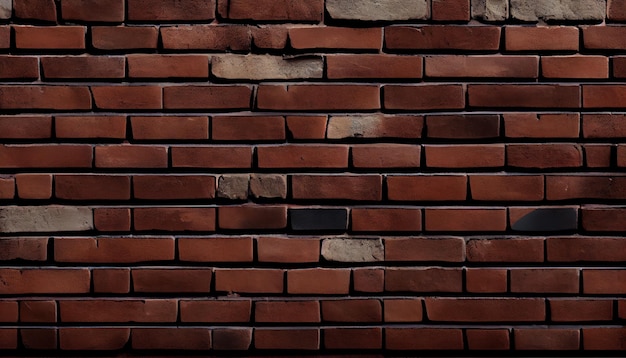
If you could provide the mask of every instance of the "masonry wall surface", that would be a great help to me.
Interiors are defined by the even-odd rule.
[[[626,238],[626,144],[626,1],[581,0],[0,0],[0,348],[2,353],[40,355],[197,354],[288,355],[359,353],[409,356],[435,354],[462,356],[549,354],[622,355],[626,347]]]

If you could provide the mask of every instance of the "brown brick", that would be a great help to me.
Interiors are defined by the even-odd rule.
[[[212,330],[212,341],[213,349],[218,350],[248,350],[250,347],[252,339],[252,328],[220,328]]]
[[[513,138],[578,138],[580,129],[580,114],[544,114],[522,113],[503,114],[505,133],[506,137]]]
[[[371,328],[327,328],[323,330],[324,338],[324,347],[328,349],[382,349],[382,328],[378,327],[373,327]]]
[[[626,350],[626,345],[624,344],[626,336],[626,329],[621,327],[617,328],[582,328],[583,340],[583,345],[586,350],[600,351],[613,350]]]
[[[345,145],[278,145],[276,146],[257,146],[258,168],[348,168],[349,147]]]
[[[251,262],[253,259],[253,240],[249,237],[235,237],[221,238],[178,238],[179,259],[182,261],[203,262]]]
[[[569,78],[592,79],[604,79],[609,77],[609,61],[608,57],[600,56],[545,56],[541,58],[541,66],[542,76],[546,78]]]
[[[205,55],[163,55],[141,54],[127,55],[128,69],[128,76],[132,78],[208,78],[209,74],[209,57]],[[151,5],[143,9],[152,9]]]
[[[297,110],[301,111],[338,110],[356,111],[357,110],[371,110],[380,108],[379,85],[345,85],[329,84],[319,85],[299,84],[290,86],[280,85],[260,85],[257,94],[257,108],[263,110],[275,110],[288,111]]]
[[[326,136],[327,120],[327,116],[287,116],[286,119],[287,130],[290,137],[297,140],[306,139],[324,139]]]
[[[230,322],[249,322],[251,317],[251,300],[239,299],[241,300],[192,300],[190,301],[180,300],[180,318],[181,322],[221,323]]]
[[[497,208],[475,209],[460,208],[456,209],[425,209],[425,231],[505,231],[507,226],[506,217],[506,208]]]
[[[200,116],[178,117],[162,116],[158,117],[148,116],[142,117],[131,117],[132,134],[134,139],[145,140],[178,140],[205,139],[209,138],[209,118]]]
[[[492,269],[468,268],[466,271],[466,291],[472,293],[502,293],[507,292],[507,269]]]
[[[58,340],[57,335],[57,328],[27,328],[25,329],[20,329],[20,336],[22,343],[26,349],[48,350],[57,349],[57,344]]]
[[[426,310],[431,321],[438,322],[540,322],[544,321],[546,315],[545,300],[538,298],[469,298],[465,299],[459,298],[426,298]]]
[[[417,145],[397,144],[371,144],[367,145],[351,146],[352,160],[352,165],[357,168],[419,168],[421,159],[421,146]]]
[[[263,302],[255,302],[255,322],[288,323],[317,323],[321,321],[320,314],[320,306],[319,301],[267,301]]]
[[[385,322],[391,322],[395,323],[404,322],[421,322],[423,318],[422,299],[385,299],[383,304],[384,306],[384,318]]]
[[[0,270],[0,275],[2,276],[5,283],[0,291],[3,294],[53,294],[88,293],[90,284],[90,274],[89,269],[14,269],[5,268]]]
[[[122,22],[124,19],[125,13],[124,15],[125,4],[124,0],[63,0],[61,3],[61,13],[64,20],[72,20],[100,22]]]
[[[283,284],[284,270],[274,269],[215,269],[215,291],[243,293],[283,293]]]
[[[92,164],[92,156],[93,148],[89,145],[61,145],[18,145],[4,146],[0,145],[0,167],[5,168],[69,168],[91,168]]]
[[[163,107],[162,100],[162,90],[160,86],[94,86],[91,89],[96,107],[100,109],[108,109],[112,110],[127,109],[160,109]]]
[[[573,237],[565,238],[548,238],[546,243],[547,257],[547,261],[558,262],[611,262],[626,261],[626,242],[618,238]]]
[[[572,350],[580,350],[580,331],[577,329],[554,328],[548,329],[531,329],[517,328],[513,330],[515,342],[515,349],[520,350],[532,350],[536,351],[555,350],[561,351]]]
[[[250,100],[252,92],[250,87],[239,85],[224,85],[220,86],[171,86],[163,88],[163,96],[164,108],[169,109],[246,109],[250,108]]]
[[[158,175],[137,175],[133,177],[133,197],[137,199],[158,200],[189,199],[213,199],[215,196],[215,177],[211,176],[198,176],[188,175],[182,176],[168,175],[164,176]]]
[[[5,139],[37,139],[50,138],[52,133],[52,116],[7,116],[5,117],[0,117],[0,138]]]
[[[13,4],[15,15],[18,18],[25,19],[40,20],[52,22],[56,22],[57,16],[56,6],[54,0],[14,0]]]
[[[466,329],[467,347],[469,350],[506,350],[510,349],[510,335],[509,330],[505,329]]]
[[[158,40],[158,30],[156,26],[95,26],[91,28],[92,34],[92,44],[94,48],[102,50],[117,50],[140,49],[156,49]]]
[[[94,211],[94,222],[95,228],[99,231],[129,231],[131,227],[131,210],[127,208],[96,208]]]
[[[109,322],[113,323],[122,322],[175,322],[177,315],[177,301],[172,299],[114,300],[109,300],[100,299],[96,300],[64,300],[59,302],[61,322]]]
[[[218,224],[221,229],[230,229],[235,230],[240,229],[284,229],[287,225],[287,206],[228,206],[228,207],[218,207]]]
[[[393,327],[385,329],[385,340],[386,348],[390,350],[449,350],[460,350],[464,348],[463,337],[463,333],[461,329],[445,328],[400,328]]]
[[[444,77],[448,78],[457,77],[482,78],[538,78],[539,57],[535,56],[462,56],[446,55],[444,56],[429,56],[425,57],[425,75],[428,77]]]
[[[382,308],[379,300],[371,299],[351,299],[349,300],[327,300],[321,301],[321,309],[323,321],[328,322],[378,322],[382,321]]]
[[[499,84],[476,84],[474,85],[468,85],[468,103],[470,107],[483,108],[506,108],[510,107],[537,108],[580,108],[580,86],[564,84],[558,85],[536,84],[521,85]]]
[[[575,51],[579,50],[579,28],[570,26],[538,26],[534,27],[510,26],[506,26],[504,30],[505,42],[505,47],[507,51],[546,51],[550,50],[565,51]]]
[[[125,77],[125,62],[123,56],[52,56],[48,57],[41,57],[41,62],[43,70],[43,77],[53,79],[117,79]]]
[[[318,262],[320,254],[320,239],[316,238],[295,238],[291,237],[287,238],[275,237],[262,237],[257,239],[257,254],[259,262],[295,263]]]
[[[541,201],[544,197],[544,177],[541,175],[470,175],[469,181],[470,185],[471,197],[474,200],[487,201]]]
[[[620,85],[583,85],[583,108],[624,108],[623,100],[626,96],[626,86]]]
[[[624,38],[625,29],[621,26],[587,26],[582,29],[584,47],[587,49],[596,49],[617,50],[626,49],[626,42]]]
[[[145,21],[149,22],[172,21],[208,21],[214,19],[215,15],[216,0],[127,0],[127,16],[129,21]]]
[[[57,306],[55,301],[42,300],[38,301],[19,301],[20,311],[20,322],[39,323],[52,323],[57,321]]]
[[[116,263],[136,263],[141,262],[173,260],[174,256],[175,246],[173,238],[112,238],[101,237],[97,238],[55,238],[55,261],[62,262]]]
[[[438,268],[387,268],[385,271],[385,290],[389,292],[430,292],[445,293],[462,292],[462,271],[458,269]]]
[[[252,147],[248,146],[207,146],[203,147],[171,147],[172,167],[195,168],[250,168],[252,165]]]
[[[188,25],[184,26],[161,27],[161,35],[163,48],[170,50],[214,50],[223,51],[227,50],[238,51],[249,51],[251,47],[251,34],[250,30],[247,26],[235,25]]]
[[[296,0],[262,0],[252,3],[245,0],[218,0],[219,5],[218,9],[222,17],[235,20],[277,21],[284,21],[289,20],[289,22],[306,21],[319,22],[322,18],[324,6],[323,0],[313,0],[304,2]]]
[[[429,85],[387,85],[383,87],[384,101],[384,106],[386,109],[399,110],[431,110],[454,109],[461,109],[465,107],[465,92],[463,86],[459,85]]]
[[[68,200],[130,200],[130,176],[117,175],[113,176],[109,175],[55,175],[55,197]]]
[[[83,86],[0,86],[0,108],[7,109],[73,110],[87,110],[91,109],[91,96],[88,88]]]
[[[353,283],[353,287],[354,291],[361,292],[376,293],[384,291],[384,269],[380,268],[354,268],[352,271],[353,275],[352,279]]]
[[[173,231],[214,231],[216,226],[215,222],[216,212],[216,208],[191,208],[174,207],[170,208],[137,208],[133,209],[134,221],[134,229],[140,231],[154,230]]]
[[[585,269],[583,272],[583,294],[626,294],[626,270],[612,269]]]
[[[283,140],[286,138],[285,127],[285,121],[284,117],[278,116],[257,116],[253,117],[243,116],[216,116],[212,118],[211,127],[211,136],[213,140],[261,141],[266,140]]]
[[[379,175],[295,175],[291,177],[292,183],[292,195],[294,199],[314,199],[318,200],[323,199],[365,200],[378,201],[382,200],[382,177]]]
[[[582,150],[579,145],[571,144],[511,144],[506,146],[507,165],[515,167],[528,168],[537,168],[541,169],[552,168],[573,168],[582,166]]]
[[[15,44],[18,49],[64,49],[68,50],[85,48],[85,39],[86,27],[82,26],[59,26],[53,27],[14,25],[13,28],[15,36]]]
[[[55,116],[55,132],[57,138],[74,138],[78,139],[95,138],[118,139],[122,139],[126,138],[126,116]]]
[[[470,0],[432,0],[432,20],[437,21],[470,21]]]
[[[109,145],[105,146],[97,146],[95,149],[95,165],[99,168],[166,168],[168,165],[167,147],[163,146],[120,145]]]
[[[52,182],[53,178],[52,175],[46,174],[19,174],[15,176],[17,188],[17,194],[20,199],[50,199],[52,196]]]
[[[92,269],[93,285],[93,291],[96,293],[111,293],[124,294],[130,292],[130,268],[120,268],[118,269]]]
[[[131,336],[132,348],[137,349],[166,350],[206,350],[211,349],[211,330],[207,328],[190,328],[174,327],[172,328],[133,328]]]
[[[26,237],[22,238],[4,238],[0,239],[0,260],[6,261],[20,259],[30,261],[45,261],[47,258],[47,254],[48,238],[40,237]]]
[[[387,195],[389,200],[406,201],[444,201],[465,200],[467,196],[467,177],[464,175],[426,175],[412,176],[409,175],[405,176],[387,176]]]
[[[481,168],[500,167],[504,166],[505,156],[505,148],[503,144],[486,144],[482,145],[424,145],[426,160],[426,166],[434,168]]]
[[[202,293],[207,294],[211,291],[212,269],[132,269],[131,273],[133,285],[133,292],[162,293]]]
[[[427,136],[431,138],[460,139],[471,139],[494,138],[499,137],[500,133],[500,118],[496,115],[444,115],[440,116],[427,116],[426,119]]]
[[[286,47],[288,36],[288,29],[286,26],[278,25],[257,25],[251,29],[252,41],[254,47],[262,49],[282,49]]]
[[[364,55],[332,55],[326,56],[327,72],[327,77],[330,79],[372,78],[422,78],[422,58],[417,56],[376,55]]]
[[[320,334],[319,329],[280,329],[258,328],[254,330],[254,346],[258,349],[272,349],[276,350],[280,349],[293,350],[318,350],[320,343]]]
[[[472,239],[467,242],[467,257],[468,261],[479,262],[544,262],[544,240],[541,238],[534,239],[514,238],[506,238],[504,239]]]
[[[16,56],[2,55],[0,57],[0,79],[35,79],[39,78],[39,65],[37,57]]]
[[[433,26],[418,26],[414,27],[402,26],[391,26],[385,28],[385,48],[395,50],[448,50],[475,51],[498,50],[500,45],[500,27],[490,26],[444,26],[435,25]]]
[[[337,27],[295,27],[289,29],[289,38],[291,45],[294,49],[368,49],[377,50],[382,48],[382,28],[359,28]]]
[[[557,322],[573,322],[596,321],[610,321],[613,317],[613,302],[610,300],[596,300],[574,299],[550,299],[549,304],[551,315],[551,320]]]
[[[421,210],[409,208],[355,208],[351,210],[351,231],[360,232],[410,231],[417,232],[421,231]]]
[[[118,350],[123,348],[127,343],[130,337],[130,328],[72,328],[68,327],[59,329],[59,347],[63,350],[90,350],[94,351],[103,350]]]
[[[419,261],[430,262],[434,261],[451,262],[463,262],[465,258],[465,246],[463,238],[431,238],[412,237],[408,238],[385,238],[385,261],[408,261],[412,262]]]
[[[287,292],[290,294],[348,294],[350,287],[350,269],[345,269],[310,268],[312,269],[303,269],[289,270],[287,273]]]
[[[579,271],[576,269],[512,269],[510,272],[510,291],[516,293],[566,293],[575,294],[580,292],[579,283]]]

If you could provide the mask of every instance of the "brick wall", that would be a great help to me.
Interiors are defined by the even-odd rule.
[[[626,349],[626,239],[620,236],[626,229],[626,147],[620,143],[626,136],[626,2],[617,0],[363,0],[0,0],[0,348],[40,355],[97,350],[157,352],[250,350],[258,354],[350,351],[418,355],[433,350],[456,355],[478,355],[489,349],[517,355],[527,350],[594,351],[593,356]]]

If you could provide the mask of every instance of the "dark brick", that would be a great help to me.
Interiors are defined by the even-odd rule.
[[[576,230],[578,225],[578,211],[574,208],[540,208],[532,211],[515,220],[513,212],[511,215],[510,221],[512,230],[517,231],[559,231]]]
[[[347,229],[347,209],[291,209],[289,212],[291,220],[291,228],[297,231],[324,230],[343,231]]]

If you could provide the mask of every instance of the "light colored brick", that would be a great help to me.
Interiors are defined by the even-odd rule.
[[[0,19],[7,19],[11,18],[12,12],[12,4],[13,0],[0,0]]]
[[[246,174],[235,174],[231,175],[223,175],[219,177],[218,181],[217,196],[220,198],[225,198],[235,200],[244,200],[248,198],[248,194],[249,182],[250,176]]]
[[[322,245],[321,254],[326,260],[344,262],[371,262],[384,260],[384,247],[381,239],[363,239],[341,238],[330,238],[322,241]]]
[[[7,206],[0,209],[0,232],[6,233],[19,232],[46,232],[85,231],[94,230],[92,210],[87,207],[53,206]]]
[[[285,175],[281,175],[269,174],[265,175],[261,174],[252,174],[250,178],[250,191],[253,196],[257,198],[286,198],[287,190],[287,183]]]
[[[323,74],[323,61],[321,57],[314,57],[308,56],[288,58],[277,56],[251,55],[225,55],[212,57],[212,72],[216,77],[228,79],[249,79],[253,80],[274,79],[293,79],[316,78],[322,78]]]
[[[509,0],[472,0],[471,6],[472,16],[473,18],[482,20],[487,21],[503,21],[507,19],[509,15]]]
[[[371,21],[384,21],[403,20],[426,19],[430,18],[430,0],[353,0],[349,1],[343,0],[326,0],[326,9],[332,18],[337,19],[341,19]]]
[[[533,0],[510,0],[510,13],[512,18],[523,21],[534,22],[541,20],[552,20],[561,21],[568,20],[573,21],[596,20],[600,21],[605,19],[606,13],[606,0],[545,0],[541,1]]]
[[[386,137],[409,138],[420,138],[423,126],[423,118],[416,116],[394,116],[372,115],[364,115],[362,116],[334,116],[329,119],[327,129],[327,138],[332,139],[355,138],[375,138]]]

